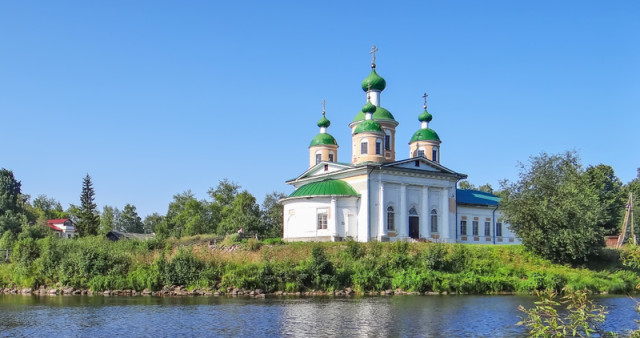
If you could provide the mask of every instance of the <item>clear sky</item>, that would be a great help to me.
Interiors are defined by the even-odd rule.
[[[92,176],[99,209],[108,204],[121,209],[127,202],[136,206],[142,217],[153,212],[165,213],[173,195],[191,189],[200,199],[224,177],[235,181],[255,195],[260,203],[269,191],[292,192],[284,181],[295,177],[308,168],[308,143],[317,133],[323,98],[331,125],[328,131],[339,141],[339,161],[350,162],[350,131],[347,125],[367,100],[359,85],[370,71],[370,47],[377,45],[377,72],[388,81],[380,101],[400,123],[397,130],[397,160],[408,157],[408,140],[419,127],[423,92],[429,92],[430,127],[443,139],[441,161],[446,167],[469,175],[469,181],[477,185],[518,178],[517,163],[541,152],[579,151],[584,165],[610,164],[625,183],[633,179],[640,164],[638,137],[640,105],[640,1],[254,1],[1,1],[0,11],[0,166],[13,170],[25,193],[34,197],[43,193],[60,201],[64,207],[79,202],[82,180],[87,172]]]

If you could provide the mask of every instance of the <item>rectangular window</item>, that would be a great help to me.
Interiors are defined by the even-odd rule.
[[[381,144],[380,142],[376,142],[375,147],[375,152],[377,155],[381,154]]]
[[[433,148],[432,153],[432,159],[434,162],[438,162],[437,151],[437,149],[435,148]]]
[[[438,232],[438,220],[437,215],[433,215],[432,213],[431,218],[431,232]]]
[[[316,164],[320,163],[321,161],[321,154],[316,154]]]
[[[390,141],[390,135],[385,135],[384,144],[385,151],[386,150],[391,150]]]
[[[391,210],[391,212],[388,211],[387,214],[387,229],[391,231],[394,231],[395,229],[394,218],[394,214]]]
[[[486,236],[490,236],[490,234],[491,222],[488,222],[488,221],[484,223],[485,227],[484,228],[484,235]]]
[[[496,225],[496,236],[497,236],[501,237],[502,235],[502,224],[501,222],[497,222]]]
[[[425,157],[424,150],[418,150],[417,155],[419,157]]]
[[[327,229],[328,223],[328,215],[326,211],[319,211],[317,214],[317,229]]]
[[[333,162],[334,160],[334,156],[333,154],[329,154],[328,157],[329,162]]]
[[[479,228],[478,230],[479,226],[478,221],[472,221],[472,231],[474,236],[478,236]]]
[[[460,222],[460,231],[462,235],[467,235],[467,222],[468,221],[464,220]]]
[[[361,145],[361,152],[359,152],[363,155],[369,154],[368,153],[368,143],[366,142],[362,142]]]

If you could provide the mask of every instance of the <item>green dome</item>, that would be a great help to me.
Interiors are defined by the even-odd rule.
[[[412,143],[416,141],[436,141],[440,142],[441,141],[439,137],[435,131],[431,129],[427,128],[425,129],[421,129],[416,132],[413,136],[410,141],[410,143]]]
[[[318,121],[317,125],[318,127],[322,127],[326,128],[330,126],[330,122],[323,114],[323,117]]]
[[[364,113],[371,112],[369,113],[374,113],[376,110],[377,109],[375,105],[374,105],[369,101],[367,101],[367,102],[363,107],[361,111]]]
[[[372,69],[372,70],[368,77],[363,80],[362,84],[362,88],[366,93],[368,90],[368,86],[370,85],[372,90],[377,90],[382,91],[384,90],[386,86],[386,82],[383,78],[379,76],[375,70],[376,69]]]
[[[432,119],[432,115],[425,109],[423,113],[419,115],[419,121],[422,122],[430,122]]]
[[[373,120],[365,120],[359,124],[358,125],[355,129],[353,133],[356,134],[364,132],[383,132],[379,123]]]
[[[311,146],[324,145],[337,145],[337,142],[334,137],[329,134],[325,133],[320,133],[313,138],[310,144],[310,148]]]
[[[306,184],[300,187],[288,196],[291,197],[318,196],[329,196],[333,195],[344,196],[359,196],[359,195],[350,184],[340,180],[330,179],[322,181]]]
[[[378,120],[391,120],[395,121],[395,119],[393,115],[386,109],[382,107],[376,107],[376,110],[373,115],[373,119]],[[360,121],[365,119],[365,115],[363,112],[359,112],[352,121],[355,122]]]

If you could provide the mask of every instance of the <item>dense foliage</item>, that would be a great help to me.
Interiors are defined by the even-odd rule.
[[[102,237],[92,236],[71,240],[62,240],[54,237],[13,239],[14,249],[10,263],[0,263],[0,287],[12,285],[27,287],[51,286],[57,284],[99,291],[113,289],[160,290],[163,286],[182,285],[189,288],[225,289],[231,287],[251,289],[260,288],[268,292],[278,291],[293,292],[313,290],[331,291],[350,287],[359,292],[380,291],[399,288],[409,292],[435,292],[483,294],[504,292],[529,293],[546,289],[590,290],[594,292],[630,293],[640,281],[634,267],[622,265],[614,250],[598,270],[578,269],[554,264],[529,253],[520,246],[505,246],[501,247],[428,243],[362,243],[354,242],[332,243],[296,243],[284,244],[276,240],[237,242],[237,234],[217,249],[210,249],[207,244],[210,237],[186,237],[179,239],[110,242]],[[235,246],[240,248],[231,252],[227,249]]]
[[[544,153],[530,158],[529,164],[522,166],[518,182],[502,184],[505,190],[501,204],[505,219],[511,226],[526,248],[543,257],[558,262],[573,263],[586,261],[589,257],[597,254],[604,245],[604,226],[609,220],[607,213],[608,204],[602,202],[611,198],[600,191],[600,185],[595,174],[584,172],[575,153],[568,152],[561,155],[549,155]]]
[[[0,232],[10,231],[16,233],[20,231],[21,226],[27,223],[27,219],[24,213],[23,203],[21,189],[21,182],[16,180],[12,171],[2,168],[0,171]]]

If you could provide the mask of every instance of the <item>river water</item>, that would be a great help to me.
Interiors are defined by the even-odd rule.
[[[262,299],[243,297],[176,297],[40,296],[0,295],[0,336],[13,337],[29,336],[56,337],[64,336],[79,337],[129,336],[178,337],[188,336],[269,337],[281,336],[402,337],[503,337],[524,336],[525,328],[515,325],[519,319],[518,305],[531,306],[535,298],[524,296],[407,296],[338,298],[328,297],[291,298],[283,297],[269,297]],[[625,296],[596,297],[597,302],[608,307],[609,312],[604,329],[620,332],[636,329],[637,325],[634,320],[640,318],[634,309],[635,301]]]

